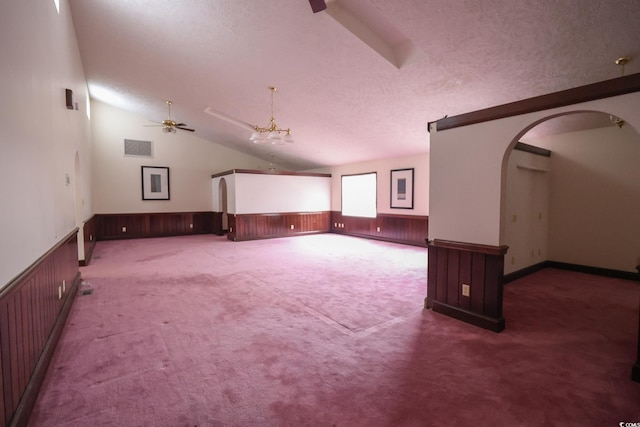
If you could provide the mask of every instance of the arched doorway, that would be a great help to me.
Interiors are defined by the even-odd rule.
[[[635,266],[640,264],[638,242],[631,237],[638,228],[637,219],[640,215],[640,170],[637,166],[640,158],[640,134],[628,123],[614,124],[616,118],[599,111],[577,111],[540,119],[518,134],[505,154],[503,179],[507,181],[504,186],[501,221],[504,242],[510,249],[505,261],[505,273],[509,274],[548,260],[635,273]],[[545,152],[551,153],[551,157],[544,157]],[[519,149],[524,142],[525,152]]]
[[[221,210],[222,214],[222,219],[221,217],[222,224],[221,235],[228,231],[228,208],[227,185],[225,178],[221,178],[219,182],[218,194],[219,200],[219,206]]]

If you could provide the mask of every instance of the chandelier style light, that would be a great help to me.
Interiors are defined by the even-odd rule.
[[[621,76],[622,78],[625,74],[625,66],[631,59],[632,58],[628,56],[624,56],[619,58],[615,60],[615,64],[619,66],[620,66],[621,72]],[[624,120],[616,116],[612,115],[610,115],[610,121],[614,124],[620,128],[622,128],[626,123]]]
[[[250,137],[250,141],[256,144],[271,144],[278,145],[286,143],[293,143],[294,141],[289,128],[285,129],[281,129],[276,125],[273,111],[274,109],[273,105],[274,93],[278,90],[274,87],[270,86],[269,89],[271,92],[271,114],[269,127],[264,127],[254,126],[254,131]]]

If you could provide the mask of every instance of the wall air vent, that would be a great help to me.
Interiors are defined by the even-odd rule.
[[[140,140],[124,139],[124,156],[149,157],[149,158],[153,157],[153,150],[152,141],[144,141]]]

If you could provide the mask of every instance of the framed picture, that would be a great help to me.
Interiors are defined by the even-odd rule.
[[[141,166],[142,184],[142,200],[170,200],[169,173],[169,167],[163,167]]]
[[[413,205],[414,199],[413,195],[414,167],[405,169],[391,170],[391,201],[390,208],[409,209],[413,209]]]

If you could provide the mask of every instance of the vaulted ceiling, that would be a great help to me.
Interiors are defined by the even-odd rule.
[[[505,0],[326,0],[327,10],[313,14],[309,0],[193,0],[182,2],[168,0],[69,0],[91,97],[155,121],[162,121],[167,115],[165,100],[172,100],[171,118],[195,128],[195,134],[214,143],[267,159],[296,170],[423,153],[429,150],[428,121],[618,77],[623,71],[614,61],[623,55],[634,58],[625,66],[625,74],[640,72],[640,3],[636,0],[598,1],[558,0],[519,1]],[[274,117],[279,128],[291,128],[295,144],[261,145],[250,143],[250,125],[268,126],[271,113],[271,86],[278,88],[274,96]]]

